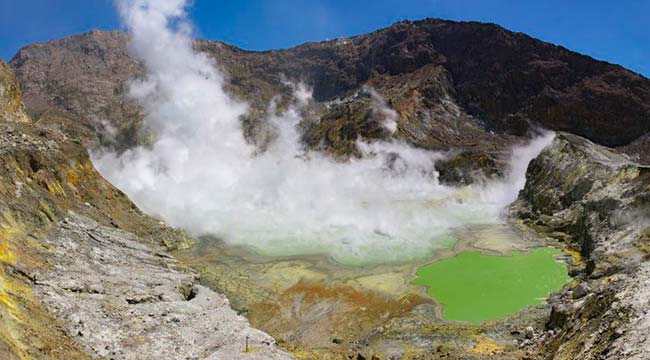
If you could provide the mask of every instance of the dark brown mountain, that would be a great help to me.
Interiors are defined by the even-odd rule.
[[[251,102],[253,110],[245,121],[247,134],[253,141],[258,140],[268,103],[273,95],[290,93],[282,78],[304,82],[313,88],[316,103],[306,138],[313,146],[321,147],[337,155],[353,152],[353,142],[357,135],[368,137],[384,137],[377,123],[369,122],[370,100],[363,90],[364,84],[375,88],[400,115],[397,136],[421,147],[438,148],[457,147],[492,152],[537,126],[574,133],[606,146],[625,146],[642,137],[627,150],[634,152],[645,147],[643,137],[650,129],[650,80],[617,65],[606,63],[492,24],[427,19],[415,22],[404,21],[370,34],[318,43],[310,43],[286,50],[250,52],[220,42],[198,41],[196,47],[216,58],[228,77],[228,91]],[[82,124],[89,135],[109,123],[119,129],[118,143],[129,145],[137,141],[136,132],[141,116],[138,107],[125,97],[126,80],[143,74],[143,67],[128,54],[128,35],[118,32],[91,32],[48,43],[31,45],[21,50],[10,62],[22,86],[28,111],[33,117]]]

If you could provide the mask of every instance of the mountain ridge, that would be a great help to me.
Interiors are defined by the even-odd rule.
[[[642,137],[650,131],[650,80],[619,65],[607,63],[493,24],[426,19],[418,21],[402,21],[370,33],[341,39],[307,43],[283,50],[248,51],[223,42],[197,40],[195,46],[215,59],[227,77],[226,90],[251,103],[252,115],[243,121],[251,139],[256,137],[272,97],[279,94],[287,98],[290,94],[280,78],[282,74],[293,82],[302,81],[312,87],[315,103],[328,104],[335,100],[348,98],[368,84],[377,89],[389,103],[395,100],[401,108],[396,109],[402,118],[397,136],[424,148],[468,147],[465,140],[486,137],[483,142],[492,143],[490,132],[505,135],[496,141],[505,144],[509,135],[522,136],[537,126],[574,133],[606,146],[625,146]],[[128,36],[119,30],[108,32],[95,30],[87,33],[23,48],[9,61],[24,88],[27,107],[32,114],[53,108],[73,114],[92,127],[97,125],[91,117],[106,119],[120,130],[120,134],[135,133],[133,118],[139,117],[137,106],[126,97],[126,84],[129,78],[143,76],[142,66],[128,53]],[[412,87],[408,103],[403,89],[395,89],[390,82],[402,79],[427,67],[438,67],[450,84],[439,88],[440,79],[429,79],[426,85]],[[354,133],[363,137],[371,135],[352,120],[353,116],[332,118],[327,110],[319,109],[313,128],[332,127],[317,123],[326,117],[337,128],[351,125]],[[335,153],[341,142],[342,135],[323,130],[313,142]],[[421,133],[426,122],[441,124],[438,138],[430,136],[419,140],[408,138],[408,133]],[[448,97],[463,111],[460,117],[454,116],[439,106]],[[461,123],[472,129],[465,137],[460,128],[451,126],[450,122]],[[103,83],[84,87],[83,80]],[[49,82],[57,84],[48,88],[34,86]],[[99,104],[77,104],[84,98]],[[102,70],[92,78],[88,72]]]

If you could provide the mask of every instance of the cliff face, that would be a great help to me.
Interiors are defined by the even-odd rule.
[[[554,306],[546,328],[559,334],[544,343],[544,352],[555,358],[564,359],[620,358],[641,359],[647,355],[649,321],[647,297],[650,292],[650,239],[647,235],[650,231],[650,169],[631,162],[628,158],[582,138],[564,133],[557,136],[553,143],[532,161],[528,169],[526,186],[513,206],[514,213],[523,228],[575,251],[572,273],[576,276],[576,285],[573,289],[558,293],[550,301]]]
[[[227,75],[227,90],[252,105],[251,115],[243,119],[248,138],[253,142],[263,138],[264,119],[271,97],[282,94],[281,107],[289,101],[291,90],[283,80],[301,81],[313,88],[315,104],[306,136],[310,144],[338,154],[351,152],[348,138],[381,136],[378,124],[360,123],[371,111],[362,88],[367,85],[377,90],[400,115],[396,136],[421,147],[432,148],[455,147],[495,154],[502,147],[535,126],[571,132],[608,146],[625,146],[650,131],[650,80],[615,65],[605,63],[491,24],[467,23],[429,19],[415,22],[405,21],[367,35],[318,43],[310,43],[286,50],[259,52],[249,52],[219,42],[197,41],[196,47],[214,57]],[[93,32],[22,49],[10,62],[24,89],[27,108],[37,118],[62,112],[98,132],[110,125],[118,130],[118,145],[129,146],[137,142],[136,130],[141,118],[138,107],[125,97],[127,80],[142,75],[143,68],[128,53],[127,37],[123,32]]]
[[[18,122],[29,122],[29,119],[25,113],[20,90],[20,86],[12,71],[6,63],[0,59],[0,117],[3,121]]]

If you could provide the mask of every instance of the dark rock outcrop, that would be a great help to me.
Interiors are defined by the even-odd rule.
[[[458,154],[450,159],[437,162],[435,166],[439,174],[439,181],[444,184],[456,184],[469,185],[477,181],[486,180],[502,176],[502,166],[496,162],[493,158],[483,153],[469,151]]]

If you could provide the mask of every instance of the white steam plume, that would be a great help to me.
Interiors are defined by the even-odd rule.
[[[300,119],[300,108],[310,101],[308,90],[297,85],[295,103],[280,117],[273,110],[268,120],[278,131],[279,136],[264,153],[255,155],[255,149],[244,140],[239,118],[247,111],[247,105],[229,97],[223,90],[223,78],[209,57],[193,50],[189,26],[185,19],[185,0],[120,0],[117,4],[123,20],[130,32],[132,50],[145,64],[148,72],[146,80],[132,83],[130,93],[145,109],[145,125],[156,132],[156,142],[148,147],[137,147],[119,155],[111,152],[93,153],[93,161],[102,174],[130,196],[144,211],[161,217],[172,225],[185,228],[196,234],[214,234],[232,243],[249,245],[261,253],[272,255],[308,254],[328,254],[345,263],[359,263],[401,261],[429,256],[434,249],[450,245],[450,229],[469,223],[497,222],[500,210],[515,197],[520,188],[525,165],[549,141],[548,137],[536,141],[514,166],[508,181],[484,187],[457,189],[439,185],[433,164],[443,155],[414,148],[398,142],[357,143],[364,157],[341,164],[317,152],[304,153],[296,126]],[[397,113],[387,113],[387,117],[396,122]]]
[[[394,109],[390,108],[383,97],[376,91],[370,87],[366,87],[366,91],[370,93],[372,100],[372,110],[378,113],[383,117],[382,126],[389,131],[391,135],[396,133],[398,124],[397,121],[399,117],[398,113]]]

